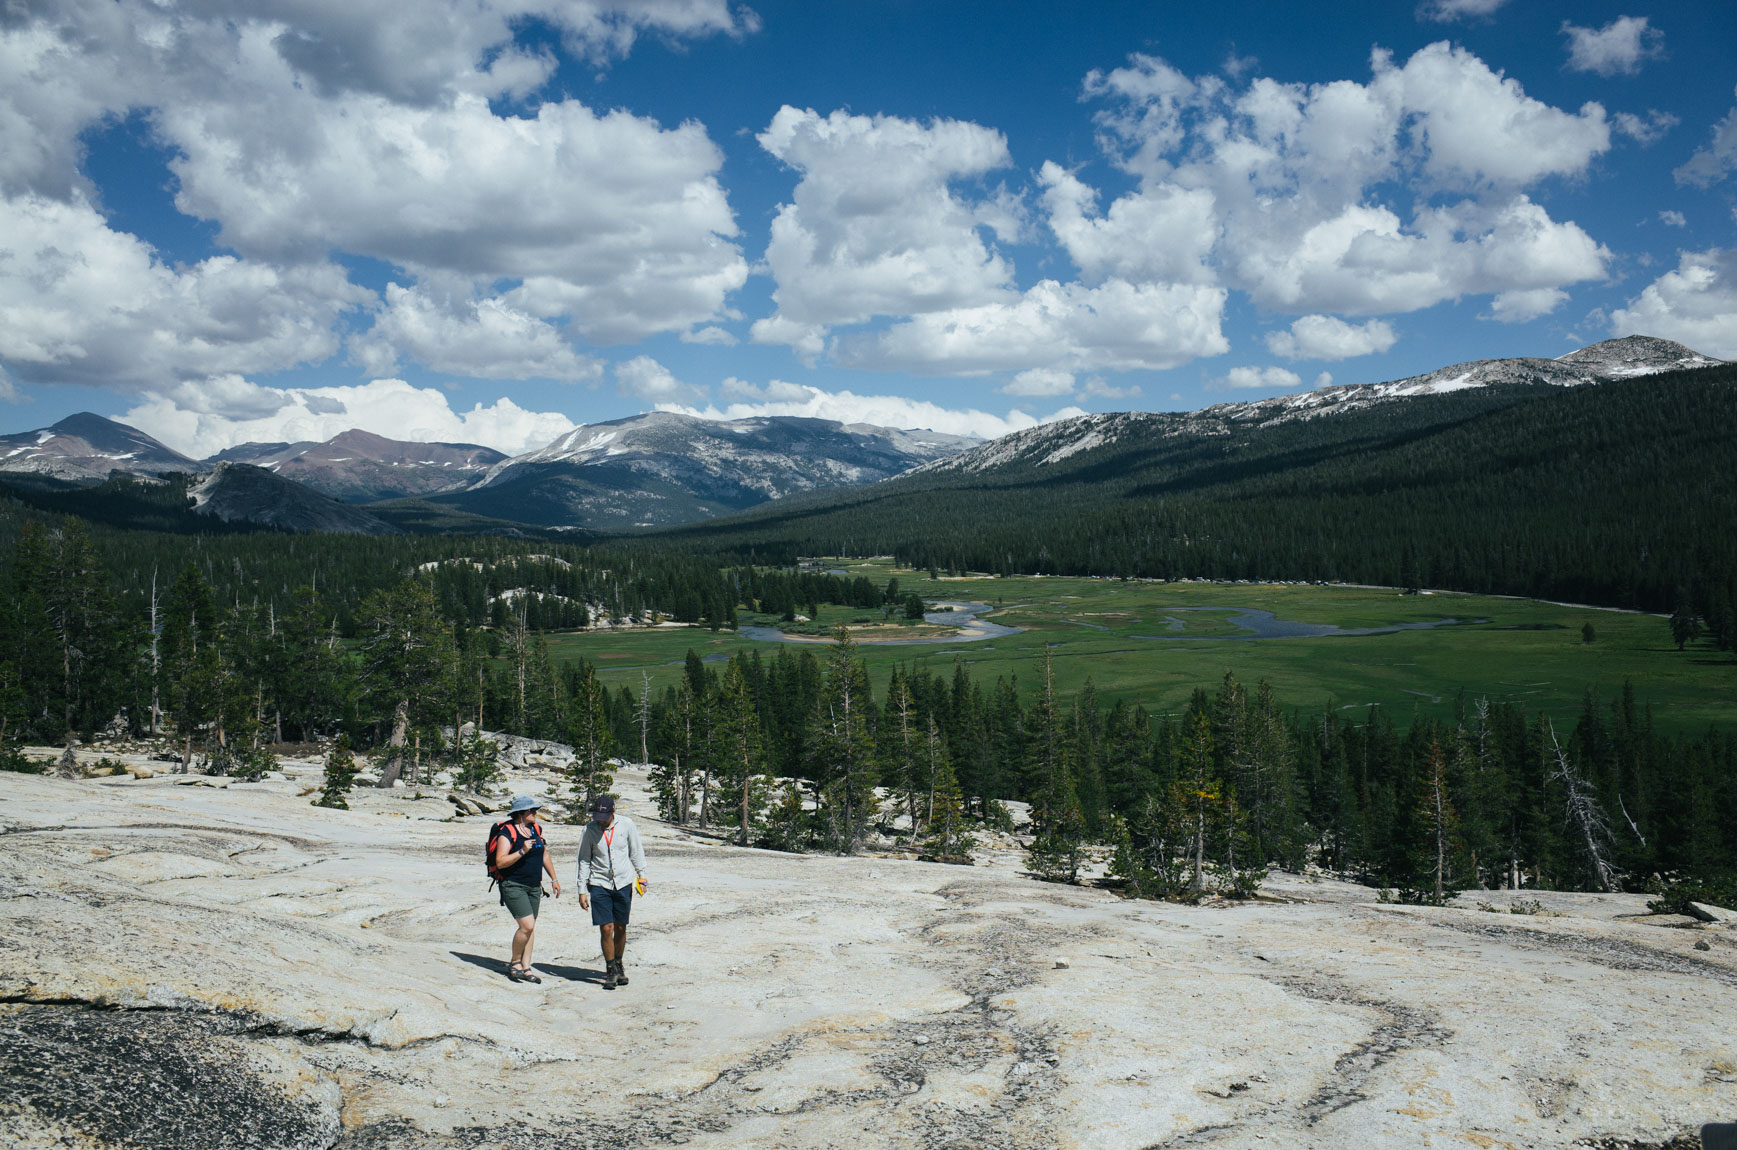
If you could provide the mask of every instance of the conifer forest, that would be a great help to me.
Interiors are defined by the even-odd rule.
[[[273,746],[345,740],[377,764],[380,785],[424,784],[438,767],[475,790],[499,769],[477,729],[569,743],[576,754],[564,785],[574,806],[610,787],[611,760],[650,764],[662,817],[781,851],[855,851],[872,835],[902,839],[929,858],[961,858],[977,834],[1014,829],[1007,802],[1029,803],[1032,873],[1073,882],[1095,858],[1128,894],[1173,898],[1253,892],[1268,867],[1318,867],[1424,902],[1467,888],[1631,889],[1725,881],[1737,865],[1737,732],[1658,733],[1640,685],[1603,699],[1589,691],[1572,726],[1512,704],[1461,696],[1450,719],[1280,709],[1265,682],[1201,682],[1183,713],[1159,715],[1087,688],[1063,696],[1045,654],[1016,676],[976,677],[964,662],[902,666],[877,693],[848,630],[824,644],[779,645],[708,664],[692,652],[674,685],[606,688],[588,660],[553,660],[547,636],[638,619],[730,630],[743,610],[793,620],[829,603],[921,618],[922,596],[807,566],[749,565],[638,539],[580,545],[476,536],[340,537],[263,532],[196,534],[118,530],[15,505],[6,510],[6,594],[0,621],[0,745],[11,769],[34,769],[18,748],[116,735],[160,741],[188,768],[247,777],[271,769]],[[1729,612],[1686,589],[1669,629],[1719,650],[1732,647]]]

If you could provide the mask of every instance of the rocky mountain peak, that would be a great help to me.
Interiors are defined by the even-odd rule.
[[[103,481],[113,471],[152,476],[165,471],[202,471],[201,465],[141,431],[93,413],[81,412],[67,417],[49,427],[0,437],[0,472],[26,473],[69,482]]]

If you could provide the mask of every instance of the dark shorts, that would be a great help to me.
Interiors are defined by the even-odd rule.
[[[501,900],[515,920],[527,917],[535,919],[538,914],[543,891],[540,885],[532,886],[508,880],[500,883]]]
[[[588,886],[593,924],[598,926],[614,923],[624,926],[628,924],[634,887],[630,884],[617,890],[596,886]]]

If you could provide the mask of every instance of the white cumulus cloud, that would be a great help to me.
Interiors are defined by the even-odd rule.
[[[143,395],[137,405],[118,418],[197,459],[245,442],[321,441],[354,427],[396,440],[416,442],[470,442],[516,455],[545,445],[577,425],[560,413],[529,411],[504,396],[488,406],[478,403],[471,410],[454,412],[442,392],[396,379],[375,380],[362,385],[298,389],[264,387],[234,376],[183,384]]]
[[[407,288],[394,283],[386,287],[386,305],[369,330],[349,340],[350,356],[373,376],[388,376],[396,370],[401,353],[437,372],[481,378],[504,379],[544,378],[568,381],[595,379],[602,373],[598,360],[578,354],[563,334],[551,323],[518,310],[501,298],[470,298],[469,284],[455,285],[459,290],[447,295],[431,284]]]
[[[1624,112],[1615,113],[1612,120],[1613,131],[1631,138],[1644,147],[1656,142],[1681,122],[1679,118],[1672,114],[1651,108],[1646,115]]]
[[[573,342],[612,343],[659,332],[688,332],[728,313],[724,300],[748,275],[719,175],[723,155],[697,121],[667,128],[645,117],[536,96],[557,63],[550,51],[515,46],[515,29],[531,21],[560,36],[567,49],[599,64],[620,57],[643,31],[675,38],[753,32],[758,18],[721,0],[427,0],[275,0],[145,4],[69,1],[13,8],[0,26],[0,224],[43,239],[0,270],[0,292],[23,296],[8,361],[27,382],[101,382],[120,387],[270,370],[328,358],[338,347],[338,316],[371,299],[347,280],[336,254],[371,257],[399,268],[397,289],[376,309],[379,325],[351,345],[356,360],[383,370],[404,356],[434,369],[487,378],[586,378],[596,366]],[[180,211],[215,223],[229,256],[172,266],[103,218],[80,172],[86,131],[131,115],[169,156]],[[518,101],[523,114],[496,114],[490,99]],[[46,277],[46,295],[21,270],[33,263]]]
[[[1333,316],[1315,314],[1298,317],[1287,331],[1269,332],[1264,339],[1270,352],[1288,359],[1338,360],[1388,351],[1398,339],[1389,323],[1378,319],[1355,325]]]
[[[757,139],[768,152],[801,174],[790,201],[778,208],[765,261],[776,282],[777,314],[753,328],[756,341],[812,345],[826,326],[976,304],[1006,293],[1013,273],[1009,264],[988,246],[980,229],[986,220],[1005,223],[1006,214],[991,197],[972,197],[954,186],[1010,165],[1006,141],[999,132],[963,121],[938,120],[925,124],[890,116],[862,116],[836,111],[826,117],[785,105]]]
[[[655,404],[700,402],[706,398],[706,389],[682,382],[655,359],[645,354],[615,365],[614,371],[619,391],[623,394],[646,400]]]
[[[1075,377],[1072,372],[1051,368],[1034,368],[1016,374],[1013,379],[999,389],[1004,394],[1025,397],[1049,397],[1071,395],[1075,387]]]
[[[1303,379],[1296,373],[1276,366],[1258,367],[1243,366],[1230,369],[1223,381],[1224,386],[1235,389],[1262,389],[1272,391],[1290,390],[1301,386]]]
[[[1418,19],[1440,22],[1450,22],[1459,20],[1488,18],[1506,4],[1508,0],[1426,0],[1417,8]]]
[[[1046,422],[1084,414],[1079,407],[1067,406],[1040,418],[1016,409],[1000,416],[976,409],[949,408],[929,401],[889,395],[858,395],[848,390],[829,392],[818,387],[773,380],[762,388],[733,379],[725,387],[726,394],[742,398],[721,408],[710,405],[703,408],[674,404],[659,405],[661,409],[712,419],[737,419],[768,416],[797,416],[904,429],[919,429],[989,439]]]
[[[28,193],[0,199],[0,360],[24,382],[68,382],[124,389],[227,374],[277,370],[329,357],[339,346],[334,326],[342,314],[371,300],[373,296],[349,283],[342,268],[323,262],[286,266],[220,255],[183,267],[172,267],[135,236],[112,230],[80,194],[64,201]]]
[[[1139,265],[1142,272],[1180,277],[1198,267],[1277,312],[1370,314],[1414,311],[1466,295],[1493,295],[1491,314],[1506,319],[1537,308],[1566,285],[1602,277],[1610,254],[1575,223],[1553,220],[1526,189],[1551,176],[1579,175],[1610,146],[1611,128],[1603,107],[1590,102],[1574,113],[1546,105],[1464,49],[1437,42],[1398,64],[1383,50],[1372,54],[1370,81],[1301,85],[1258,77],[1239,89],[1211,76],[1191,80],[1161,59],[1135,54],[1124,68],[1087,76],[1084,94],[1102,100],[1100,142],[1112,159],[1139,179],[1139,186],[1094,215],[1091,189],[1053,165],[1041,174],[1054,229],[1086,276],[1153,257],[1139,248],[1141,241],[1173,243],[1167,268]]]
[[[1703,353],[1725,359],[1737,359],[1737,250],[1714,249],[1682,253],[1677,268],[1658,277],[1624,307],[1611,312],[1610,324],[1612,335],[1642,334],[1675,340]]]
[[[1724,179],[1726,175],[1737,169],[1737,108],[1733,108],[1715,127],[1710,142],[1696,151],[1686,163],[1674,170],[1673,174],[1677,183],[1706,188]]]
[[[1095,287],[1043,280],[1015,300],[920,314],[878,333],[864,333],[840,339],[837,352],[840,362],[852,366],[967,374],[1041,367],[1064,370],[1162,370],[1229,349],[1220,325],[1227,292],[1203,285],[1135,284],[1113,278]]]
[[[1568,41],[1569,58],[1568,65],[1572,70],[1592,72],[1605,77],[1636,74],[1643,62],[1663,55],[1663,32],[1650,26],[1649,18],[1624,15],[1600,28],[1581,27],[1564,20],[1561,30]]]
[[[183,212],[219,222],[222,240],[247,255],[287,261],[334,249],[374,257],[421,275],[459,276],[485,284],[509,278],[520,282],[503,297],[510,308],[532,317],[564,317],[576,332],[597,343],[621,342],[706,322],[722,312],[725,296],[746,281],[747,265],[733,241],[737,228],[717,175],[723,156],[696,121],[668,129],[620,110],[599,114],[573,100],[542,104],[534,118],[499,117],[482,96],[462,94],[436,107],[405,106],[362,92],[327,101],[297,85],[287,70],[269,84],[265,73],[221,103],[176,104],[158,111],[158,123],[183,152],[171,165],[182,184],[176,202]]]

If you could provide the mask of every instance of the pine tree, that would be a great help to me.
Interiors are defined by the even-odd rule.
[[[1052,658],[1046,646],[1042,685],[1030,713],[1031,776],[1039,780],[1040,789],[1033,808],[1034,838],[1026,858],[1028,871],[1045,880],[1077,883],[1084,854],[1085,827],[1069,763],[1067,743],[1054,690]]]
[[[923,825],[918,809],[922,798],[930,789],[931,783],[920,770],[916,733],[914,729],[915,711],[908,678],[902,668],[895,668],[888,684],[884,723],[881,728],[882,745],[880,753],[882,775],[897,801],[904,806],[912,837],[916,837]]]
[[[365,665],[365,683],[372,696],[391,708],[391,731],[378,787],[394,787],[404,764],[408,736],[413,722],[421,721],[424,707],[438,714],[439,689],[452,637],[429,587],[418,580],[405,580],[392,589],[374,592],[362,605],[357,622]]]
[[[499,746],[472,724],[467,735],[460,732],[457,737],[457,757],[456,782],[475,794],[499,775],[501,770]]]
[[[583,824],[589,817],[588,810],[593,800],[609,794],[614,781],[609,766],[610,731],[603,686],[598,682],[592,665],[584,664],[580,669],[569,712],[568,738],[575,750],[575,759],[568,769],[571,807],[568,820]]]
[[[843,853],[854,853],[879,805],[874,797],[872,707],[867,670],[856,653],[856,646],[846,627],[838,628],[827,662],[814,728],[814,743],[810,758],[810,774],[818,785],[823,814],[836,849]]]
[[[341,734],[329,750],[325,762],[323,786],[320,796],[312,804],[337,809],[348,809],[347,797],[354,782],[357,770],[348,736]]]
[[[1457,826],[1457,817],[1449,791],[1447,757],[1439,741],[1431,740],[1418,794],[1417,819],[1422,831],[1421,848],[1422,876],[1432,884],[1430,899],[1437,906],[1444,902]]]
[[[717,702],[717,721],[713,732],[716,743],[715,757],[720,767],[720,802],[735,813],[738,845],[747,846],[756,839],[765,809],[771,781],[765,773],[765,760],[761,721],[740,662],[733,659],[726,668]]]
[[[1205,869],[1209,822],[1216,814],[1216,808],[1221,798],[1221,785],[1214,771],[1214,752],[1212,723],[1205,711],[1197,708],[1189,718],[1178,756],[1179,779],[1176,785],[1178,804],[1186,811],[1190,824],[1190,851],[1192,858],[1192,889],[1197,894],[1205,891]]]
[[[928,730],[924,745],[933,783],[925,824],[923,857],[943,860],[963,858],[968,860],[975,843],[974,837],[968,832],[961,792],[932,715],[928,721]]]
[[[695,722],[696,704],[691,690],[685,679],[675,688],[672,702],[663,708],[657,727],[658,762],[650,768],[650,778],[661,817],[678,825],[686,825],[692,816],[692,793],[696,743]]]

